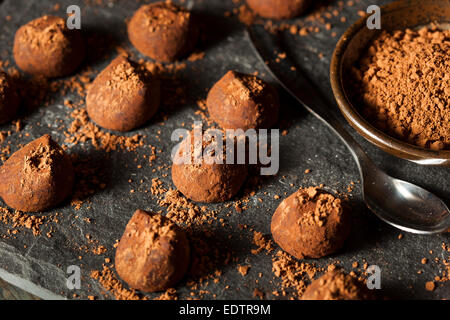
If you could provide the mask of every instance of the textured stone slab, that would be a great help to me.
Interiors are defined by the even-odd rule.
[[[104,152],[95,150],[90,143],[69,147],[69,153],[77,153],[81,158],[92,158],[92,165],[105,180],[106,188],[97,192],[77,211],[68,204],[41,215],[48,216],[60,212],[60,222],[43,225],[41,235],[35,236],[28,230],[21,230],[18,234],[0,240],[0,276],[43,298],[72,297],[75,292],[82,299],[90,295],[105,299],[101,285],[89,277],[90,270],[99,270],[105,258],[114,258],[114,242],[119,239],[128,220],[135,209],[160,210],[155,198],[142,191],[150,189],[152,178],[159,177],[166,186],[172,186],[170,176],[163,177],[147,166],[137,170],[134,158],[141,159],[144,154],[149,154],[149,148],[139,148],[136,153],[112,152],[107,157]],[[233,251],[240,261],[221,267],[223,274],[220,283],[211,283],[204,288],[219,299],[252,299],[254,288],[262,289],[268,299],[277,298],[270,293],[279,287],[279,279],[273,279],[271,258],[264,255],[252,255],[252,232],[240,229],[243,224],[269,235],[271,215],[281,200],[274,199],[275,195],[291,194],[299,186],[324,184],[328,190],[345,192],[351,182],[359,180],[356,165],[344,145],[323,125],[287,96],[282,93],[282,123],[290,123],[287,135],[281,137],[281,166],[279,175],[266,180],[263,186],[252,199],[245,213],[226,215],[230,210],[221,205],[210,205],[227,221],[228,229],[213,223],[212,241]],[[449,240],[449,235],[425,236],[405,234],[402,240],[398,239],[399,231],[379,221],[364,205],[357,185],[350,200],[353,217],[353,231],[344,249],[336,255],[316,261],[316,265],[325,266],[336,259],[349,272],[354,261],[381,266],[383,294],[393,298],[412,298],[435,299],[450,298],[450,287],[441,285],[433,292],[425,291],[425,283],[443,272],[443,264],[433,262],[434,257],[447,258],[440,245]],[[171,131],[184,123],[188,126],[201,117],[194,114],[197,99],[205,98],[207,89],[229,69],[250,72],[258,71],[265,77],[262,66],[254,56],[237,21],[224,18],[223,13],[234,6],[231,0],[195,0],[194,11],[201,16],[206,27],[205,58],[195,62],[187,62],[187,67],[178,74],[189,95],[186,102],[172,112],[164,127],[152,122],[133,133],[147,134],[145,142],[162,149],[163,153],[158,155],[155,166],[168,162],[172,145],[170,138]],[[137,1],[105,1],[103,6],[94,5],[95,1],[56,1],[61,7],[53,12],[55,1],[28,1],[6,0],[0,3],[0,60],[13,62],[11,48],[15,30],[24,23],[45,13],[63,14],[69,4],[79,4],[82,9],[82,30],[86,35],[94,33],[110,37],[122,46],[129,46],[126,35],[125,20],[140,6]],[[374,1],[361,0],[353,7],[345,7],[346,23],[334,18],[332,29],[338,36],[333,38],[329,30],[311,34],[305,37],[286,35],[285,40],[291,52],[295,53],[297,61],[330,100],[330,107],[335,108],[329,83],[328,72],[332,52],[339,37],[350,24],[358,18],[357,10],[363,10]],[[60,143],[65,142],[60,126],[67,128],[70,123],[70,110],[63,105],[64,99],[75,99],[72,94],[62,97],[58,95],[50,106],[42,106],[24,116],[22,131],[11,134],[0,147],[10,142],[12,151],[45,133],[50,133]],[[356,136],[375,162],[391,174],[428,188],[450,201],[450,174],[448,169],[422,167],[387,155]],[[80,265],[83,276],[81,290],[71,291],[66,288],[66,268],[71,265]],[[80,246],[93,246],[85,239],[88,234],[107,249],[106,254],[98,255],[80,250]],[[113,47],[105,59],[88,62],[97,73],[117,54]],[[253,267],[245,278],[237,272],[237,264],[249,264]],[[182,285],[178,289],[179,297],[187,297],[190,290]],[[11,226],[0,224],[0,235],[4,235]],[[6,123],[0,130],[11,130],[11,125]],[[50,228],[54,229],[50,239],[45,235]],[[430,261],[424,265],[420,262],[425,256]],[[93,223],[86,223],[82,218],[91,218]],[[326,1],[337,8],[337,1]],[[255,284],[261,271],[264,276]],[[304,175],[305,169],[311,169],[311,173]],[[261,205],[257,200],[258,196],[264,200]],[[142,178],[144,185],[137,184]],[[160,143],[155,135],[160,135]]]

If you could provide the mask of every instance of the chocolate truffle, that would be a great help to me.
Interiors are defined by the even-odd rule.
[[[31,74],[43,76],[49,78],[65,76],[70,74],[78,68],[85,56],[85,44],[82,38],[80,31],[76,29],[67,29],[66,22],[63,18],[54,16],[44,16],[28,23],[18,29],[15,35],[13,52],[16,63],[20,69]]]
[[[275,19],[288,19],[293,18],[302,14],[306,11],[311,1],[309,0],[246,0],[249,7],[255,12],[262,17],[266,18]]]
[[[168,62],[174,61],[188,54],[195,46],[198,36],[198,30],[190,12],[183,8],[175,5],[170,2],[158,2],[141,6],[134,14],[128,25],[128,35],[131,43],[143,54],[157,61]]]
[[[208,94],[206,104],[211,117],[216,122],[224,129],[243,129],[244,131],[251,128],[256,129],[272,127],[278,120],[279,106],[279,101],[277,92],[275,88],[257,77],[253,75],[244,74],[233,71],[228,71],[211,89]]]
[[[156,112],[160,102],[160,83],[143,67],[123,56],[119,56],[110,63],[96,78],[90,87],[86,99],[87,111],[91,119],[103,128],[120,131],[129,131],[141,126],[149,120]]]
[[[158,214],[148,212],[138,209],[128,223],[116,251],[115,263],[116,269],[119,275],[130,287],[147,292],[153,292],[165,290],[171,287],[183,278],[189,266],[190,254],[190,248],[185,232],[169,219]]]
[[[72,192],[74,180],[74,170],[70,159],[61,147],[52,139],[50,135],[45,135],[28,144],[13,154],[4,164],[0,169],[0,195],[8,206],[14,209],[26,212],[32,212],[43,211],[59,204]]]
[[[0,124],[10,121],[16,114],[18,110],[20,101],[17,91],[10,77],[4,72],[0,71]]]
[[[340,199],[315,187],[310,187],[305,189],[300,189],[284,200],[281,203],[273,215],[271,225],[271,232],[276,243],[285,251],[299,259],[302,259],[306,257],[317,258],[323,257],[333,253],[341,248],[350,231],[350,216],[343,206]]]
[[[227,163],[227,158],[226,141],[219,145],[218,140],[207,138],[207,134],[203,133],[204,138],[199,144],[194,134],[195,128],[181,143],[177,151],[172,168],[172,180],[178,190],[188,198],[194,201],[207,203],[216,202],[222,202],[231,199],[239,191],[246,179],[248,171],[246,164],[237,164],[234,158],[234,164]],[[201,151],[201,155],[197,155],[196,149]],[[221,158],[223,163],[219,163]]]
[[[307,288],[301,298],[303,300],[372,300],[373,296],[365,284],[353,277],[339,270],[333,270],[328,272],[320,278],[313,281]]]

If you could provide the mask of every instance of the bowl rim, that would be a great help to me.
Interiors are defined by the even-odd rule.
[[[332,90],[336,101],[341,112],[352,127],[367,140],[381,149],[387,150],[392,154],[400,158],[407,159],[414,162],[427,161],[424,159],[430,159],[433,165],[433,160],[445,162],[450,160],[450,150],[433,150],[410,144],[402,141],[378,129],[362,116],[353,105],[345,92],[342,77],[343,57],[350,42],[353,38],[361,29],[366,27],[366,22],[367,14],[359,19],[347,29],[338,42],[332,56],[330,68],[330,78]],[[392,12],[404,8],[409,4],[410,5],[411,1],[400,0],[380,7],[382,12]],[[420,4],[420,1],[415,2]]]

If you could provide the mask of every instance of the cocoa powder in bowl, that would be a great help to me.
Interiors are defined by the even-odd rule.
[[[361,106],[363,115],[378,129],[394,137],[407,143],[434,150],[450,150],[450,30],[441,30],[435,26],[421,28],[417,31],[409,29],[390,32],[383,31],[373,42],[352,69],[353,100]]]
[[[54,16],[44,16],[30,22],[19,28],[15,35],[13,52],[15,61],[19,68],[26,72],[36,75],[41,75],[49,78],[65,76],[73,72],[81,63],[85,56],[85,44],[82,38],[80,31],[76,29],[71,30],[67,28],[66,22],[63,18]]]

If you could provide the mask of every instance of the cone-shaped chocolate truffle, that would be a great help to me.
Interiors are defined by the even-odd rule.
[[[18,29],[15,36],[13,52],[15,61],[19,68],[28,73],[36,75],[41,75],[49,78],[65,76],[70,74],[78,68],[85,56],[85,44],[82,38],[80,31],[76,29],[68,29],[66,22],[63,18],[54,16],[43,16],[24,25]]]
[[[148,212],[138,209],[128,223],[116,251],[115,263],[116,269],[119,275],[130,287],[147,292],[153,292],[165,290],[173,286],[182,279],[188,269],[190,257],[190,248],[185,232],[169,219],[158,214]]]
[[[128,35],[131,43],[143,54],[155,60],[165,62],[170,62],[183,57],[193,50],[197,41],[199,32],[190,12],[183,8],[168,2],[157,2],[150,4],[144,5],[137,10],[128,24]]]
[[[255,12],[262,17],[266,18],[277,19],[286,19],[293,18],[302,14],[307,10],[312,0],[246,0],[249,7]]]
[[[340,270],[334,270],[328,272],[321,277],[313,281],[307,288],[301,298],[303,300],[373,300],[374,297],[364,283]]]
[[[251,128],[256,129],[272,127],[278,120],[279,108],[279,101],[277,92],[275,88],[264,81],[252,75],[243,74],[233,71],[228,71],[209,91],[206,103],[209,112],[213,120],[219,124],[224,129],[241,129],[246,130]]]
[[[14,209],[26,212],[33,212],[42,211],[56,206],[66,199],[72,191],[74,182],[74,170],[70,159],[61,147],[48,135],[45,135],[40,138],[33,141],[14,153],[0,168],[0,196],[7,205]]]
[[[110,63],[96,78],[90,87],[86,99],[87,110],[91,119],[103,128],[120,131],[129,131],[141,126],[149,120],[156,112],[160,102],[160,84],[144,67],[135,63],[123,56],[119,56]]]
[[[196,141],[194,130],[181,142],[172,166],[172,180],[178,190],[188,198],[194,201],[207,203],[214,202],[222,202],[231,199],[240,189],[246,180],[248,172],[246,164],[233,164],[227,163],[227,153],[225,140],[219,145],[218,140],[214,140],[206,138],[199,143]],[[197,154],[196,149],[196,144],[201,150],[201,154]],[[207,153],[208,157],[202,157]],[[219,158],[223,158],[220,164]]]
[[[285,251],[299,259],[307,257],[312,258],[318,258],[326,256],[335,252],[342,247],[350,231],[350,216],[343,206],[340,199],[315,187],[311,187],[306,189],[300,189],[284,200],[281,203],[273,215],[271,225],[271,232],[276,243]]]
[[[0,71],[0,124],[10,121],[16,114],[19,107],[20,100],[17,91],[15,87],[9,76],[5,73]]]

